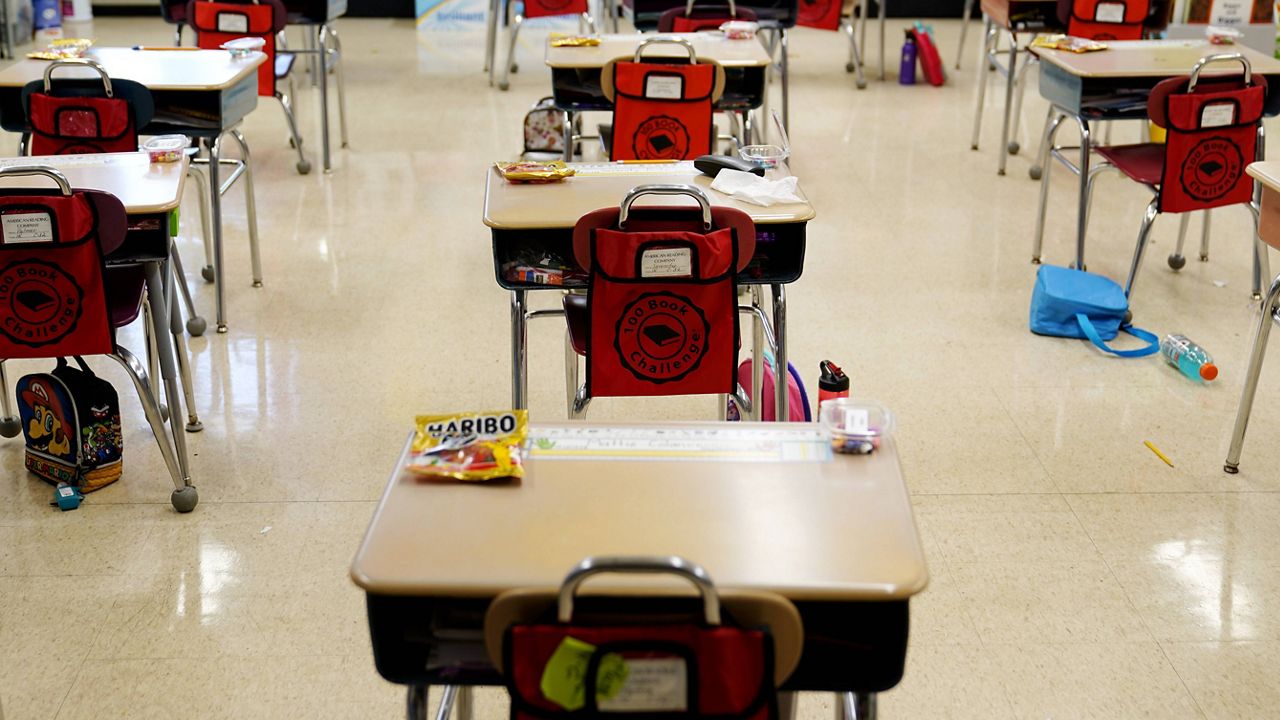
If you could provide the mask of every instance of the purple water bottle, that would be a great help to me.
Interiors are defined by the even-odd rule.
[[[908,30],[902,47],[899,77],[899,83],[905,85],[910,85],[915,83],[916,68],[917,60],[917,48],[914,36],[910,30]]]

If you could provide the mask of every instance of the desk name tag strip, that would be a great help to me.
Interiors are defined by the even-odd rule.
[[[536,427],[531,429],[529,456],[542,460],[598,460],[770,462],[829,462],[832,458],[830,440],[817,427],[737,428],[700,427],[662,428],[598,427]]]

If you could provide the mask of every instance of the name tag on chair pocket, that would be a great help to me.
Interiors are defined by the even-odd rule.
[[[1096,6],[1095,21],[1107,23],[1124,23],[1126,6],[1122,3],[1100,3]]]
[[[645,85],[644,98],[649,99],[664,99],[677,100],[682,99],[684,78],[679,76],[665,75],[650,75],[645,78]]]
[[[1227,126],[1235,124],[1235,117],[1236,103],[1217,103],[1207,105],[1201,110],[1200,127],[1205,128]]]
[[[249,24],[248,16],[240,13],[220,13],[217,17],[217,31],[227,33],[248,32]]]
[[[682,277],[691,277],[693,273],[692,263],[693,251],[689,248],[657,248],[643,251],[640,262],[640,277],[645,278]]]
[[[3,243],[8,244],[37,243],[51,243],[55,240],[51,217],[47,213],[34,212],[30,213],[6,214],[0,218],[0,230],[3,234]]]
[[[666,712],[687,710],[688,690],[686,661],[682,658],[632,658],[626,660],[626,674],[619,687],[612,688],[609,697],[598,697],[598,709],[607,712]]]

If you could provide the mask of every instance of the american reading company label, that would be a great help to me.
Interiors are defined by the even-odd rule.
[[[598,698],[599,709],[608,712],[655,712],[687,710],[687,674],[686,661],[682,658],[626,658],[627,675],[625,681],[611,698]]]
[[[0,216],[0,230],[3,234],[3,242],[7,244],[38,243],[50,243],[54,241],[53,226],[49,215],[41,212],[17,213]]]
[[[650,75],[645,78],[645,97],[649,99],[681,99],[683,87],[683,77],[673,76]]]
[[[1200,121],[1201,128],[1220,127],[1234,124],[1235,120],[1235,103],[1217,103],[1208,105],[1202,109]]]
[[[658,248],[644,251],[641,258],[641,276],[645,278],[670,277],[692,277],[692,250],[688,248]]]
[[[1122,3],[1099,3],[1096,9],[1095,20],[1099,22],[1110,23],[1120,23],[1124,22],[1125,12],[1125,5]]]
[[[236,32],[248,32],[248,16],[238,13],[220,13],[217,17],[217,28],[219,32],[235,33]]]

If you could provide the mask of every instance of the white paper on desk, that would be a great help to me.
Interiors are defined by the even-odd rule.
[[[803,202],[798,193],[798,178],[791,176],[776,181],[763,178],[752,173],[728,169],[722,169],[711,184],[711,188],[739,200],[762,206],[770,206],[775,204]]]

